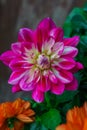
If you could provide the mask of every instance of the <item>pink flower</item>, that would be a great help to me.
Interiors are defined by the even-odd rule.
[[[38,102],[42,102],[44,99],[44,93],[50,90],[53,93],[58,95],[63,93],[65,89],[66,90],[76,90],[78,86],[78,85],[77,81],[73,75],[73,73],[74,73],[83,68],[83,65],[80,63],[75,61],[74,58],[77,54],[79,49],[75,48],[79,41],[79,37],[75,36],[71,38],[64,38],[63,35],[63,31],[60,27],[56,27],[55,23],[49,18],[45,18],[38,25],[36,30],[33,30],[25,28],[20,29],[18,36],[18,42],[12,44],[11,46],[11,50],[9,50],[1,55],[0,58],[5,64],[11,68],[12,72],[12,73],[9,79],[8,83],[13,85],[12,89],[13,93],[21,90],[26,91],[31,91],[32,89],[32,96],[34,100]]]

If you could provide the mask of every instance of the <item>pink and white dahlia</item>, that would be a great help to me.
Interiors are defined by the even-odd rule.
[[[3,53],[0,57],[0,58],[5,64],[11,68],[12,72],[12,73],[8,81],[9,84],[13,85],[12,90],[12,92],[16,92],[21,90],[26,91],[31,91],[32,89],[32,96],[34,100],[38,102],[42,102],[44,99],[44,93],[50,90],[53,93],[58,95],[63,93],[65,89],[66,90],[76,90],[78,86],[78,83],[76,79],[73,74],[79,70],[83,68],[82,64],[78,62],[75,61],[74,58],[77,54],[79,49],[75,48],[79,41],[79,37],[75,36],[71,38],[64,38],[64,36],[62,28],[56,26],[54,22],[49,18],[45,18],[38,25],[36,30],[32,30],[27,28],[24,28],[20,29],[18,36],[18,40],[17,42],[12,44],[11,46],[11,50],[9,50]]]

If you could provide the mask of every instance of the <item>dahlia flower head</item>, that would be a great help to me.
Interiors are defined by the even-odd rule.
[[[32,89],[32,98],[37,102],[42,102],[44,99],[44,93],[50,90],[53,93],[58,95],[62,94],[65,90],[76,90],[78,86],[78,83],[76,79],[73,74],[84,67],[81,63],[75,61],[74,58],[78,53],[78,49],[76,47],[79,41],[79,37],[75,36],[71,38],[64,38],[64,34],[62,28],[56,26],[54,22],[49,18],[45,18],[38,24],[37,29],[33,30],[27,28],[23,28],[19,30],[17,42],[11,44],[11,50],[9,50],[1,54],[0,58],[3,62],[5,64],[11,68],[12,72],[12,73],[8,81],[8,83],[12,85],[12,92],[25,91],[31,91]]]

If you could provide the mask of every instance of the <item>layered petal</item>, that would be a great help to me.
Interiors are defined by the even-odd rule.
[[[83,130],[86,130],[87,128],[87,118],[85,118],[84,123]]]
[[[75,36],[71,38],[64,38],[63,41],[64,45],[67,46],[77,46],[77,44],[78,44],[80,40],[79,36]]]
[[[59,56],[61,55],[64,49],[64,45],[63,42],[58,42],[54,44],[53,48],[53,52]]]
[[[33,122],[33,119],[29,117],[28,116],[23,114],[19,114],[17,117],[17,119],[18,119],[23,122],[25,123],[29,123]]]
[[[33,82],[35,81],[27,82],[28,78],[29,77],[25,78],[27,77],[21,79],[19,84],[21,89],[21,90],[26,91],[28,91],[33,90],[34,86],[34,83]]]
[[[59,81],[55,84],[53,84],[52,83],[51,88],[52,93],[59,95],[63,93],[65,88],[65,85]]]
[[[49,34],[51,38],[52,37],[54,40],[55,38],[55,42],[59,42],[63,41],[63,35],[64,37],[63,29],[59,27],[57,28],[55,28],[51,30]]]
[[[54,45],[55,41],[52,37],[49,41],[45,41],[45,42],[42,47],[42,51],[44,54],[44,50],[48,52],[47,53],[49,56],[51,53],[51,51]]]
[[[18,55],[21,55],[22,53],[22,43],[20,42],[15,42],[17,43],[12,43],[11,48],[14,53]]]
[[[39,89],[43,92],[48,92],[46,91],[50,90],[50,82],[48,78],[43,76],[43,78],[42,76],[38,84],[38,89]]]
[[[69,83],[73,80],[73,76],[72,73],[68,72],[70,71],[62,70],[58,70],[54,69],[53,71],[56,76],[60,81],[61,82],[67,84],[65,83]]]
[[[78,82],[76,78],[74,76],[72,82],[70,82],[70,83],[65,85],[65,90],[71,90],[69,91],[73,90],[77,90],[78,86]]]
[[[23,28],[19,30],[18,37],[18,41],[21,42],[25,41],[29,42],[33,42],[34,38],[33,40],[34,36],[33,38],[33,31],[30,29],[27,28]]]
[[[21,89],[19,85],[15,85],[12,87],[12,91],[13,93],[21,91]]]
[[[17,58],[12,59],[9,65],[9,67],[13,70],[19,70],[21,68],[25,69],[25,70],[30,68],[30,64],[21,57],[17,57]]]
[[[37,28],[46,29],[47,31],[48,32],[54,28],[56,27],[56,26],[52,19],[48,17],[46,18],[45,18],[39,23]]]
[[[39,24],[35,32],[35,38],[34,36],[35,42],[36,43],[38,43],[37,46],[39,50],[40,51],[41,51],[42,43],[43,45],[45,41],[48,40],[49,36],[48,33],[49,35],[49,31],[55,27],[56,27],[55,23],[49,18],[46,18],[42,20]]]
[[[70,70],[72,73],[75,73],[80,70],[84,68],[84,67],[80,62],[76,62],[76,63],[75,67]]]
[[[62,69],[68,70],[72,69],[75,65],[76,64],[74,60],[72,58],[68,57],[61,57],[58,62],[58,64],[56,61],[56,65]]]
[[[51,72],[50,71],[49,78],[52,83],[57,84],[58,82],[58,78],[53,74],[55,73]]]
[[[56,130],[68,130],[66,125],[64,124],[61,125],[57,127],[56,126]],[[70,129],[69,128],[69,130],[70,130]]]
[[[32,70],[32,69],[28,71],[27,72],[23,78],[22,77],[19,83],[21,89],[25,91],[29,91],[34,89],[33,88],[35,87],[35,84],[39,81],[38,70],[37,72]]]
[[[33,46],[35,46],[33,42],[29,42],[23,41],[24,42],[20,42],[12,43],[11,48],[15,55],[20,56],[24,56],[24,55],[26,51],[26,50],[30,50]]]
[[[74,47],[70,46],[66,46],[65,45],[64,50],[62,55],[73,57],[75,57],[78,53],[78,49]]]
[[[37,103],[43,102],[44,98],[44,92],[43,92],[37,88],[39,87],[37,85],[35,90],[33,90],[32,94],[32,98],[37,102],[39,102]]]
[[[4,64],[9,65],[9,64],[14,57],[15,59],[15,54],[10,50],[9,50],[5,52],[0,56],[0,60],[2,60]]]
[[[25,75],[24,70],[17,70],[19,71],[14,71],[11,75],[8,81],[9,84],[13,84],[14,85],[18,83],[21,78]]]

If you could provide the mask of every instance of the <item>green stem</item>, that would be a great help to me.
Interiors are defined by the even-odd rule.
[[[51,105],[50,100],[48,96],[48,93],[45,93],[45,99],[47,103],[47,107],[51,108]]]

